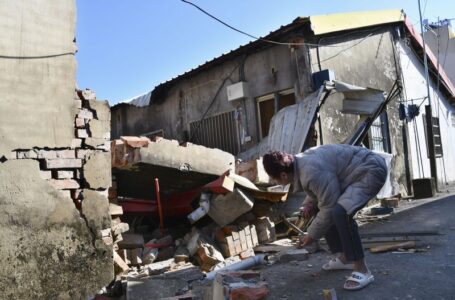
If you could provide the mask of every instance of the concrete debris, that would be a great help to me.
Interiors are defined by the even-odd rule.
[[[242,191],[241,189],[235,188],[233,192],[225,195],[219,195],[211,200],[209,209],[208,214],[219,226],[224,226],[232,222],[239,217],[252,209],[254,204],[253,200],[250,195]]]
[[[156,262],[145,266],[145,267],[148,273],[148,275],[154,275],[161,274],[165,272],[170,269],[173,263],[174,263],[174,259],[172,258],[164,261],[158,262]]]
[[[286,263],[292,261],[299,261],[308,260],[309,256],[309,252],[305,249],[290,249],[292,250],[288,250],[278,253],[278,260],[282,263]]]
[[[202,270],[208,272],[212,270],[214,266],[223,261],[224,261],[224,258],[220,251],[218,250],[212,245],[205,243],[200,243],[199,247],[197,251],[197,258]]]
[[[262,157],[255,160],[243,162],[236,164],[236,171],[235,169],[236,174],[240,175],[248,179],[255,184],[264,184],[269,185],[270,179],[268,175],[263,168]]]
[[[268,287],[266,282],[262,280],[260,272],[250,271],[240,271],[232,272],[228,271],[218,272],[213,283],[213,298],[211,299],[217,300],[234,299],[238,300],[243,299],[264,299],[269,293]]]

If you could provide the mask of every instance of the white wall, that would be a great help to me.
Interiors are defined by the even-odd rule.
[[[415,54],[404,42],[400,42],[396,45],[399,53],[403,79],[404,83],[404,94],[406,99],[419,99],[413,101],[405,102],[405,104],[415,104],[420,105],[420,114],[412,121],[408,123],[410,158],[412,161],[412,179],[418,178],[431,177],[430,170],[430,163],[427,154],[427,150],[423,117],[425,113],[425,105],[428,105],[428,99],[422,100],[423,97],[427,96],[427,89],[423,64],[420,59]],[[455,109],[447,100],[442,93],[437,92],[437,84],[430,79],[430,93],[433,111],[433,116],[439,117],[443,150],[443,158],[436,158],[438,180],[441,185],[455,180],[455,127],[452,126],[451,117],[450,113],[455,113]]]
[[[440,64],[444,69],[446,73],[453,82],[455,82],[455,38],[450,39],[451,34],[449,31],[453,32],[452,28],[447,25],[440,27],[424,33],[425,40],[434,54],[438,60]]]

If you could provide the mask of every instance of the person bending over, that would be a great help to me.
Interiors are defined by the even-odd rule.
[[[305,191],[307,195],[303,203],[302,212],[306,217],[315,212],[316,205],[319,210],[307,231],[307,235],[303,239],[302,246],[307,246],[324,236],[331,252],[335,254],[335,258],[323,265],[323,270],[353,269],[352,275],[345,281],[344,288],[348,290],[357,290],[363,288],[373,281],[374,277],[366,264],[362,245],[357,224],[353,217],[357,211],[364,207],[370,199],[376,196],[384,184],[387,176],[387,167],[384,159],[379,155],[365,148],[340,144],[329,144],[311,148],[300,154],[293,155],[278,151],[267,153],[263,158],[263,167],[270,177],[278,183],[284,185],[292,183],[294,192]]]

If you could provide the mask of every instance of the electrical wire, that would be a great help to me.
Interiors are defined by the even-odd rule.
[[[77,53],[73,52],[68,52],[66,53],[54,54],[50,55],[36,56],[16,56],[4,55],[0,55],[0,58],[3,59],[40,59],[51,58],[69,55],[74,55]]]
[[[251,34],[237,28],[223,21],[217,17],[211,14],[199,6],[187,0],[179,0],[194,7],[206,15],[232,30],[242,34],[256,40],[268,43],[277,45],[292,46],[305,46],[303,45],[317,47],[318,45],[319,44],[305,43],[295,43],[279,42],[255,36]],[[329,47],[343,47],[340,45],[326,45]]]

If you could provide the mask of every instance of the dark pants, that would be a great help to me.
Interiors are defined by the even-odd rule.
[[[333,253],[343,252],[345,255],[347,260],[351,262],[364,258],[363,248],[358,230],[357,224],[353,217],[357,211],[361,209],[363,206],[356,209],[351,215],[347,215],[346,210],[340,205],[338,204],[333,208],[332,213],[333,224],[329,229],[325,235],[326,240],[330,250]]]

